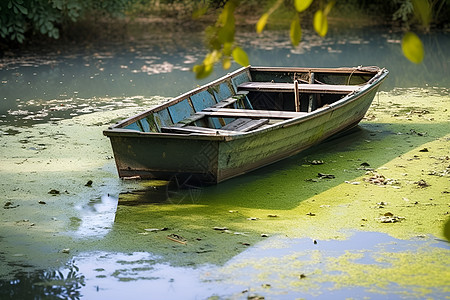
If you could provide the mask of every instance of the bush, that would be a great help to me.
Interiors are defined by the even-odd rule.
[[[122,15],[127,8],[135,0],[105,0],[103,1],[89,0],[0,0],[0,37],[7,41],[16,41],[22,44],[25,39],[27,33],[40,34],[51,38],[58,39],[60,35],[60,30],[71,22],[75,22],[89,14],[96,13],[102,15],[110,15],[115,16]]]

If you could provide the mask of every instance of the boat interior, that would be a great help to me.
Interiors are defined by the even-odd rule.
[[[151,110],[145,112],[136,117],[124,121],[118,126],[124,129],[136,130],[142,132],[185,134],[231,135],[250,131],[270,126],[282,121],[303,116],[337,101],[359,89],[371,80],[378,70],[340,69],[294,69],[290,71],[283,68],[256,68],[248,67],[176,98]]]

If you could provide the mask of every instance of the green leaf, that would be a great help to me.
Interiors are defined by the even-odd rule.
[[[194,19],[198,19],[204,15],[208,10],[208,5],[204,5],[206,6],[203,6],[195,10],[192,14],[192,18]]]
[[[223,54],[227,56],[231,56],[232,52],[232,48],[233,44],[231,43],[225,43],[223,46],[223,51],[222,49]]]
[[[264,13],[260,18],[257,23],[256,26],[256,30],[258,34],[262,32],[266,25],[269,15],[268,13]]]
[[[239,47],[235,47],[232,52],[232,56],[235,61],[242,66],[248,66],[249,64],[249,59],[247,54],[243,49]]]
[[[420,21],[423,26],[428,27],[429,24],[431,20],[431,11],[432,13],[430,2],[427,0],[412,0],[413,4],[414,12],[417,17]]]
[[[195,65],[193,68],[194,73],[196,74],[196,78],[198,79],[202,79],[207,77],[211,74],[213,70],[213,66],[211,65],[208,66],[208,67],[204,64],[200,65]]]
[[[319,36],[323,37],[327,34],[328,28],[328,23],[326,15],[324,14],[322,10],[318,10],[314,15],[313,24],[315,30],[319,35]]]
[[[26,9],[24,6],[23,6],[19,4],[16,4],[17,9],[21,11],[20,12],[24,15],[27,15],[28,13],[27,7]]]
[[[297,12],[301,12],[305,10],[311,5],[312,1],[313,0],[295,0],[294,5],[295,3],[295,7],[297,11]]]
[[[226,23],[225,26],[221,27],[218,32],[218,38],[219,42],[223,44],[226,43],[230,43],[234,41],[235,29],[234,23]]]
[[[294,46],[298,46],[299,42],[300,44],[302,33],[300,23],[300,21],[298,17],[297,17],[291,22],[290,31],[290,36],[291,42],[293,45]]]
[[[424,48],[422,42],[418,36],[415,33],[411,32],[407,32],[404,36],[402,40],[402,45],[401,43],[403,53],[406,58],[412,62],[417,64],[421,63],[424,57]]]

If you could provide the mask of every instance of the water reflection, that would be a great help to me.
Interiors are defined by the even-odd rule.
[[[74,217],[71,218],[71,227],[74,231],[70,233],[77,237],[104,236],[111,230],[114,222],[117,204],[117,198],[109,195],[104,195],[98,198],[90,200],[86,205],[75,207],[81,212],[81,219]]]
[[[12,280],[0,280],[0,299],[7,299],[125,299],[131,297],[135,299],[209,299],[247,299],[256,296],[277,299],[311,298],[318,299],[344,298],[350,295],[359,298],[368,297],[376,299],[390,297],[445,298],[446,292],[445,279],[435,276],[441,274],[449,267],[444,254],[450,249],[448,243],[436,240],[431,236],[423,236],[408,240],[399,240],[382,233],[372,232],[348,232],[349,238],[342,240],[329,240],[293,239],[282,235],[269,238],[235,256],[223,265],[175,266],[169,263],[162,263],[160,257],[145,251],[139,252],[85,252],[77,255],[68,267],[53,271],[38,271],[31,274],[18,273]],[[371,276],[361,276],[358,284],[347,285],[347,280],[351,277],[360,276],[370,267]],[[420,275],[410,273],[410,268],[414,268]],[[181,256],[183,247],[178,249]]]
[[[79,267],[74,262],[70,262],[67,267],[59,270],[40,270],[29,273],[19,273],[14,276],[14,279],[8,280],[0,280],[0,298],[5,300],[8,299],[80,299],[82,295],[81,291],[82,287],[86,285],[85,277],[80,271]]]

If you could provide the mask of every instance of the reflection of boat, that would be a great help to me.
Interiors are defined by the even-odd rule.
[[[104,134],[110,138],[118,170],[119,177],[139,176],[143,178],[153,178],[168,179],[175,177],[194,178],[204,182],[217,183],[293,155],[337,133],[355,126],[364,116],[370,105],[379,86],[388,74],[387,70],[376,67],[338,68],[287,68],[245,67],[210,83],[175,98],[163,104],[109,127]]]

